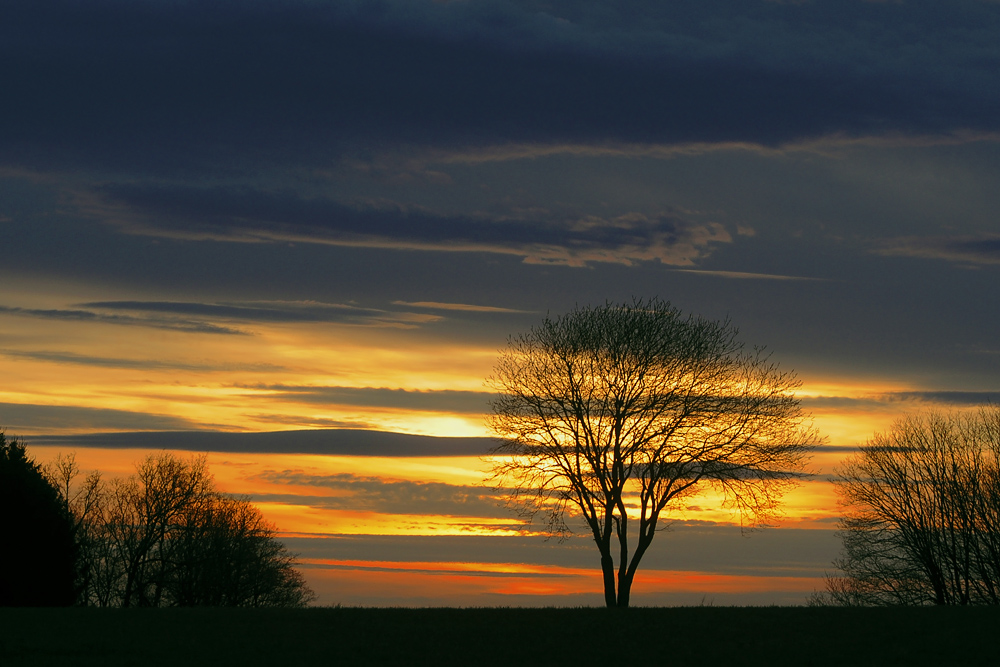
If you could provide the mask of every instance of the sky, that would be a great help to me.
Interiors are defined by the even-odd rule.
[[[734,322],[746,346],[765,346],[782,369],[796,371],[803,406],[826,439],[811,461],[814,474],[787,497],[785,520],[748,537],[711,496],[693,501],[653,543],[634,585],[633,604],[800,604],[818,588],[838,552],[836,496],[829,481],[838,461],[899,416],[921,410],[959,410],[1000,398],[1000,39],[1000,4],[986,0],[868,2],[857,0],[572,0],[232,0],[8,0],[0,5],[0,249],[0,426],[24,439],[40,462],[73,450],[82,468],[127,475],[149,451],[206,452],[220,489],[250,496],[300,559],[321,605],[601,605],[600,558],[584,534],[559,543],[510,514],[483,480],[489,448],[487,379],[508,337],[579,306],[660,297],[688,313]]]

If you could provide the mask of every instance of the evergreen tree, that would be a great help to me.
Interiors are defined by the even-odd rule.
[[[0,550],[0,606],[67,606],[77,601],[76,581],[78,552],[72,518],[59,492],[49,481],[38,464],[27,455],[23,441],[12,437],[8,439],[0,429],[0,535],[2,539]]]

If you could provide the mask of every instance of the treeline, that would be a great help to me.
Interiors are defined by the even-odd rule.
[[[825,600],[844,605],[1000,605],[1000,406],[987,406],[972,414],[927,414],[907,417],[895,423],[888,432],[876,434],[840,467],[836,481],[846,512],[839,525],[844,551],[835,564],[841,575],[829,578]]]
[[[30,599],[30,590],[19,593],[20,600],[0,599],[3,604],[73,604],[109,607],[156,606],[304,606],[314,597],[294,565],[294,558],[275,537],[275,531],[248,500],[217,492],[203,456],[184,460],[165,452],[147,457],[130,477],[106,480],[96,471],[78,484],[79,469],[72,455],[58,458],[49,469],[42,469],[25,455],[23,443],[3,440],[4,457],[18,459],[24,476],[41,478],[50,491],[40,491],[32,502],[39,507],[44,495],[47,511],[66,525],[60,553],[63,562],[71,562],[69,592],[58,599]],[[31,548],[20,555],[28,559],[39,550]],[[5,513],[17,515],[18,510],[5,503]],[[51,509],[53,496],[57,501],[57,511]],[[65,564],[58,574],[65,581]],[[36,576],[57,576],[55,571]],[[5,568],[0,578],[12,570]]]

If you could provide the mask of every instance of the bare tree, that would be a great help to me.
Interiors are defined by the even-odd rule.
[[[314,598],[300,574],[294,568],[294,558],[276,538],[274,529],[247,499],[231,497],[216,491],[203,456],[184,461],[168,453],[151,455],[137,465],[136,475],[104,483],[96,472],[76,491],[72,481],[79,471],[72,456],[58,459],[50,472],[77,522],[84,559],[83,576],[84,604],[111,606],[303,606]]]
[[[525,516],[546,515],[551,534],[567,533],[566,513],[582,516],[600,552],[606,605],[628,607],[634,575],[658,528],[680,500],[711,486],[724,493],[726,503],[739,512],[745,527],[759,526],[777,514],[780,495],[794,482],[818,436],[805,425],[794,391],[799,385],[791,373],[779,371],[762,350],[745,351],[731,323],[686,317],[666,302],[655,300],[579,309],[510,339],[487,383],[498,392],[488,424],[502,441],[494,450],[493,481]]]
[[[301,606],[312,598],[302,578],[294,568],[294,559],[275,538],[275,531],[247,499],[212,494],[186,515],[175,536],[174,569],[170,587],[172,603],[183,606]]]
[[[211,491],[211,481],[206,472],[204,457],[183,461],[166,453],[150,456],[137,467],[137,473],[129,478],[113,480],[105,511],[104,523],[105,535],[124,571],[120,595],[121,606],[160,606],[164,585],[173,563],[170,551],[173,545],[170,539],[175,525],[182,521],[185,513]]]
[[[907,417],[896,422],[889,431],[877,434],[841,465],[837,486],[846,512],[839,525],[844,550],[835,565],[843,574],[828,580],[828,594],[836,603],[868,605],[915,604],[1000,604],[1000,407],[988,406],[973,414],[928,414]]]
[[[97,524],[96,520],[102,508],[103,494],[103,486],[100,473],[95,471],[88,475],[82,484],[74,489],[74,480],[81,473],[74,454],[65,455],[59,454],[53,462],[44,468],[44,472],[49,481],[59,492],[67,515],[71,518],[78,552],[77,587],[80,597],[78,601],[84,605],[89,604],[89,592],[95,588],[94,578],[103,574],[95,569],[90,556],[97,548],[96,540]]]

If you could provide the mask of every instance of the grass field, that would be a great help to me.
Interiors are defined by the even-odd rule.
[[[694,607],[611,610],[597,608],[555,609],[484,608],[465,609],[321,608],[293,610],[211,609],[0,609],[0,665],[172,665],[435,665],[671,665],[967,665],[1000,664],[1000,608],[928,608],[866,609],[769,607],[763,608]]]

